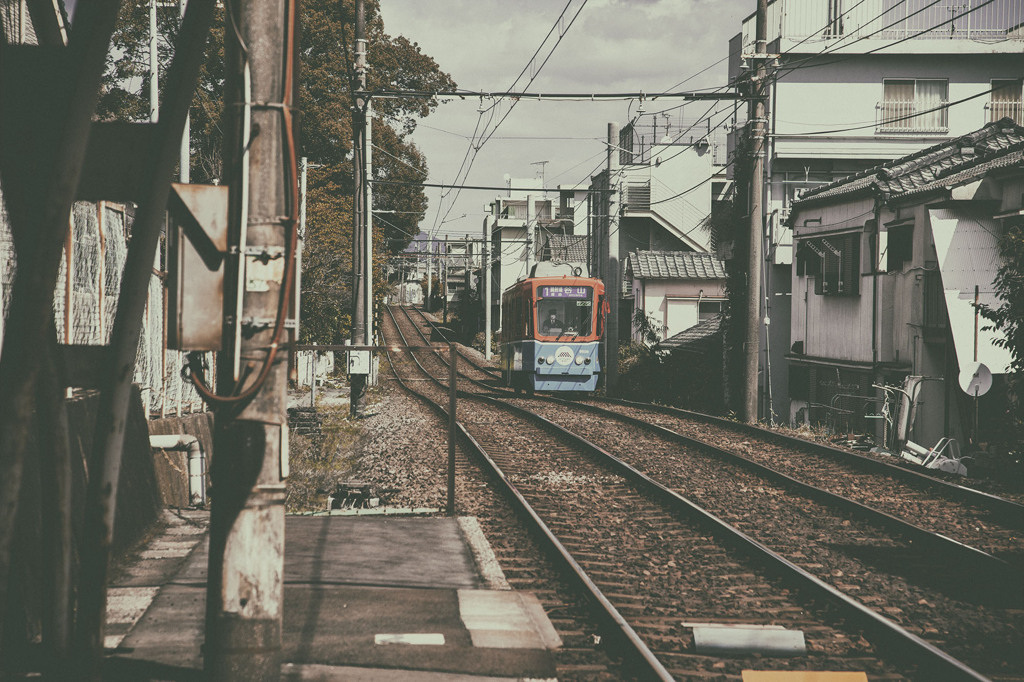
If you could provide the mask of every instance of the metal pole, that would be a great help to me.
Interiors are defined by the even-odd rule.
[[[762,256],[764,181],[764,148],[766,129],[766,110],[764,98],[764,86],[767,76],[764,56],[767,52],[766,29],[767,0],[758,0],[755,22],[756,39],[754,60],[756,64],[754,80],[752,85],[753,101],[751,105],[752,143],[753,162],[750,183],[750,212],[747,287],[746,330],[744,348],[744,395],[742,417],[748,423],[756,422],[758,417],[758,362],[759,358],[761,261]]]
[[[159,74],[158,49],[157,4],[157,0],[149,0],[149,41],[148,45],[149,67],[149,119],[153,124],[159,120]]]
[[[448,430],[448,460],[447,483],[447,516],[455,516],[455,448],[456,428],[457,370],[457,356],[453,344],[449,342],[449,402],[448,411],[449,415]]]
[[[428,244],[428,254],[427,261],[428,265],[427,272],[427,286],[426,299],[424,307],[428,312],[431,310],[432,284],[433,256],[433,239]]]
[[[443,320],[444,325],[448,323],[448,267],[448,237],[446,234],[444,245],[444,254],[441,259],[442,277]]]
[[[186,113],[181,143],[179,164],[180,166],[179,172],[180,182],[184,184],[190,183],[190,115]],[[179,15],[183,21],[187,4],[187,0],[179,0]]]
[[[606,254],[602,268],[602,277],[604,281],[607,300],[610,306],[605,328],[605,369],[606,375],[605,388],[610,395],[616,391],[618,376],[619,326],[618,321],[621,292],[621,277],[619,269],[619,195],[620,173],[619,150],[619,123],[610,122],[607,129],[608,141],[607,171],[608,181],[607,201],[601,203],[607,206],[606,217],[600,219],[607,226],[602,245]]]
[[[353,319],[351,335],[352,345],[359,346],[367,345],[366,306],[365,296],[367,292],[365,281],[370,272],[370,264],[366,262],[365,227],[365,201],[366,197],[365,158],[366,98],[357,94],[352,111],[354,191],[353,259]],[[366,91],[366,49],[364,0],[356,0],[355,46],[356,68],[359,92]],[[365,411],[367,375],[353,373],[350,377],[350,415],[361,416]]]
[[[205,678],[220,681],[279,680],[282,660],[285,487],[288,465],[286,394],[288,374],[287,353],[274,351],[274,344],[285,336],[273,327],[282,307],[292,303],[285,295],[291,284],[281,279],[280,256],[291,257],[292,229],[297,229],[299,205],[295,131],[288,125],[294,101],[298,10],[297,0],[265,0],[261,2],[227,4],[228,21],[238,29],[225,32],[225,112],[224,158],[225,176],[233,179],[229,187],[229,244],[239,257],[230,260],[224,306],[226,319],[225,349],[218,354],[218,388],[223,396],[256,390],[248,401],[220,399],[215,421],[215,451],[210,470],[213,488],[210,524],[204,653]],[[234,378],[235,357],[247,371]],[[278,106],[246,106],[254,101]]]
[[[530,277],[531,271],[533,244],[535,231],[534,226],[534,204],[532,195],[527,195],[526,200],[526,262],[525,277]]]
[[[364,148],[365,162],[364,185],[365,189],[364,212],[364,236],[366,273],[365,282],[366,291],[364,297],[364,301],[366,309],[364,315],[366,330],[366,345],[373,345],[374,339],[373,311],[374,307],[373,294],[373,211],[372,207],[373,195],[373,189],[371,184],[368,180],[372,177],[373,160],[372,129],[372,100],[367,99],[366,104],[365,127],[365,141]]]
[[[492,285],[491,278],[489,222],[490,218],[484,218],[482,261],[482,277],[484,284],[484,309],[485,325],[484,354],[487,361],[491,361],[492,329]]]

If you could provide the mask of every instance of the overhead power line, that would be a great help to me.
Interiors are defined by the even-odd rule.
[[[717,88],[708,88],[707,91],[675,91],[648,93],[642,91],[611,93],[549,93],[502,91],[498,92],[457,90],[451,91],[397,90],[384,89],[357,93],[365,96],[381,98],[457,98],[478,97],[517,100],[553,101],[576,100],[629,100],[633,99],[652,100],[663,98],[678,98],[694,100],[702,100],[721,99],[726,100],[743,99],[738,92],[717,92]]]
[[[558,188],[540,188],[536,187],[522,188],[503,186],[482,186],[458,184],[417,182],[413,181],[403,181],[372,179],[368,181],[372,184],[380,185],[416,186],[447,189],[466,190],[497,191],[502,192],[506,191],[529,192],[557,192],[562,191]],[[571,191],[584,191],[593,193],[602,192],[608,192],[613,191],[608,189],[574,189]]]

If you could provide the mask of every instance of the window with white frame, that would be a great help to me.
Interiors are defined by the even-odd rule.
[[[948,132],[948,81],[941,79],[884,79],[883,84],[883,100],[878,104],[879,116],[878,129],[884,132],[932,132],[941,133]]]
[[[1020,80],[1012,79],[995,79],[991,81],[992,85],[990,101],[987,105],[987,122],[994,122],[1006,117],[1013,119],[1019,126],[1022,122],[1022,85]]]

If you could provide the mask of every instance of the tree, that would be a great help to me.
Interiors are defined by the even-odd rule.
[[[1001,264],[994,281],[996,292],[1002,302],[996,307],[979,305],[982,315],[994,323],[988,328],[1002,331],[1005,337],[995,342],[1010,351],[1012,355],[1010,370],[1006,377],[1010,406],[1006,435],[1019,453],[1024,432],[1024,225],[1016,224],[1008,227],[1000,241]]]
[[[352,195],[353,191],[351,110],[354,85],[352,45],[354,33],[355,0],[307,0],[302,3],[299,102],[301,113],[301,154],[324,167],[310,174],[307,185],[307,214],[302,301],[302,341],[339,344],[347,334],[351,304]],[[374,100],[374,178],[411,184],[375,186],[374,209],[390,212],[374,219],[374,281],[383,284],[382,262],[390,255],[407,248],[428,206],[421,184],[428,175],[426,160],[409,138],[419,119],[430,114],[439,104],[435,97]],[[123,5],[110,52],[104,90],[98,109],[100,118],[140,121],[148,119],[148,2],[136,2]],[[386,34],[379,12],[379,0],[365,0],[370,89],[393,88],[429,91],[454,89],[455,83],[414,41]],[[204,183],[222,179],[220,156],[223,138],[220,123],[223,107],[225,13],[221,7],[208,47],[200,82],[192,107],[191,174],[193,182]],[[160,9],[158,16],[160,71],[165,74],[179,26],[179,14],[174,7]],[[374,287],[379,296],[384,287]]]

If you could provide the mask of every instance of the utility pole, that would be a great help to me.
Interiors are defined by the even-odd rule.
[[[186,115],[182,137],[181,144],[179,166],[180,164],[179,174],[181,184],[190,184],[190,116]],[[179,17],[183,23],[187,3],[187,0],[178,0]]]
[[[619,269],[619,194],[620,174],[619,151],[619,123],[610,122],[607,129],[608,140],[607,161],[607,200],[598,203],[606,208],[606,215],[599,222],[607,226],[601,246],[605,254],[602,265],[602,276],[605,285],[606,299],[610,305],[605,327],[605,353],[606,391],[613,395],[617,386],[618,374],[619,326],[618,321],[621,292],[621,275]]]
[[[534,225],[534,203],[532,194],[526,197],[526,269],[525,276],[530,277],[531,273],[532,255],[535,232]]]
[[[742,413],[743,420],[752,424],[758,420],[758,374],[760,319],[760,293],[762,246],[764,227],[764,172],[766,127],[765,86],[767,78],[766,60],[767,56],[766,26],[767,0],[757,0],[757,10],[755,18],[755,53],[752,57],[755,69],[751,90],[750,118],[752,143],[752,170],[750,180],[750,214],[748,256],[746,327],[744,346],[744,379]]]
[[[487,361],[491,361],[492,327],[492,290],[490,256],[490,238],[489,229],[490,225],[489,218],[485,217],[483,224],[482,269],[484,312],[484,354]]]
[[[366,292],[364,296],[365,311],[364,316],[366,331],[366,340],[368,345],[374,345],[374,329],[373,270],[373,188],[371,183],[373,150],[372,139],[372,100],[367,98],[365,106],[365,134],[364,149],[365,161],[364,184],[365,189],[364,210],[365,274],[365,284]],[[374,375],[371,369],[371,386]]]
[[[149,66],[149,100],[150,104],[149,119],[151,123],[156,123],[159,118],[159,77],[158,44],[157,0],[149,0],[149,40],[148,44]]]
[[[443,323],[448,324],[448,238],[446,234],[444,245],[443,255],[441,259],[442,281],[443,317]]]
[[[366,127],[366,65],[365,0],[356,0],[355,49],[355,66],[359,92],[355,98],[352,111],[354,182],[353,270],[353,321],[351,335],[352,346],[364,346],[368,344],[367,329],[367,284],[373,263],[367,261],[366,208],[365,202],[367,198],[365,173]],[[367,374],[350,374],[350,412],[353,417],[365,413]]]
[[[428,243],[427,258],[427,283],[426,298],[424,307],[427,312],[431,311],[432,283],[433,260],[434,242],[432,237]]]
[[[225,176],[233,179],[229,186],[229,253],[225,280],[224,341],[218,359],[215,441],[216,457],[210,462],[214,494],[211,512],[204,659],[206,678],[226,681],[279,680],[282,660],[285,478],[288,474],[287,418],[285,413],[288,366],[287,352],[276,352],[286,338],[285,322],[294,280],[290,276],[297,239],[299,202],[295,131],[293,124],[296,91],[298,2],[294,0],[267,0],[257,3],[235,3],[228,6],[229,20],[237,32],[228,30],[225,42],[226,89]]]

